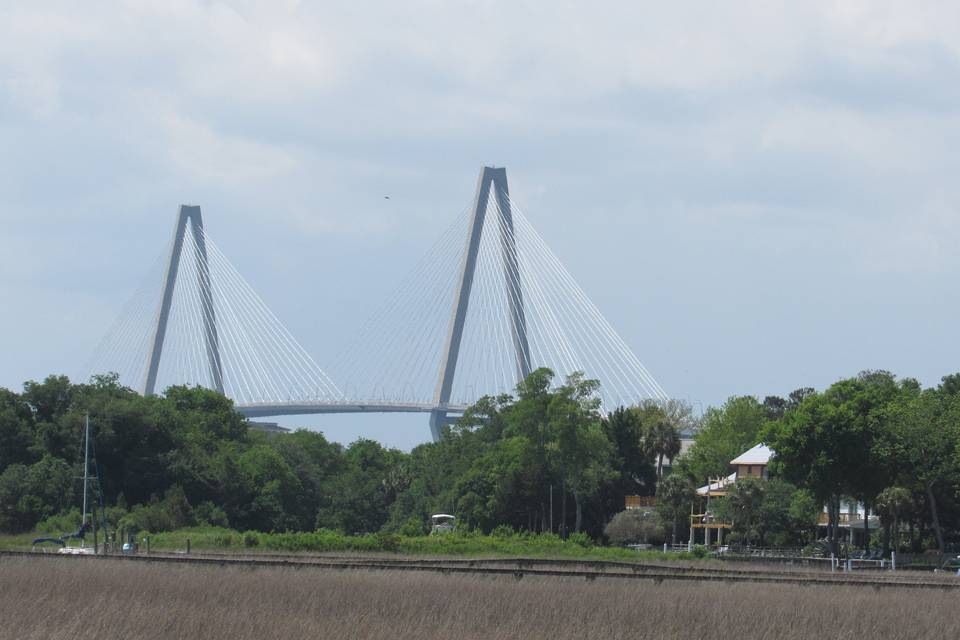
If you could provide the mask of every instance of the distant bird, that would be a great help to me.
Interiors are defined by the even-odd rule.
[[[385,199],[389,200],[390,198],[390,196],[384,196],[384,200]]]

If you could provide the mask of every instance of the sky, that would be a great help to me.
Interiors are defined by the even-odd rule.
[[[169,242],[179,203],[201,204],[207,229],[233,264],[321,367],[370,315],[470,201],[480,166],[507,166],[512,195],[536,229],[668,394],[704,409],[734,395],[785,395],[798,386],[823,387],[863,369],[886,369],[931,385],[960,368],[956,335],[960,189],[960,5],[944,2],[835,1],[706,3],[700,2],[271,2],[6,0],[0,4],[0,373],[0,385],[19,391],[25,380],[77,373]],[[425,415],[287,417],[281,423],[318,429],[341,443],[367,436],[406,449],[430,438]]]

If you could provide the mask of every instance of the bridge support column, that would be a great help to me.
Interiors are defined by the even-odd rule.
[[[434,442],[439,442],[442,438],[442,429],[449,423],[447,413],[445,410],[438,409],[431,411],[429,421],[432,437]]]
[[[523,305],[523,297],[506,172],[505,168],[483,167],[478,180],[473,209],[460,269],[460,276],[454,299],[445,347],[441,358],[439,378],[434,399],[437,409],[431,412],[430,425],[434,441],[438,441],[442,434],[442,426],[447,423],[447,406],[449,402],[465,323],[490,192],[491,184],[502,221],[498,221],[506,293],[508,300],[517,373],[518,383],[530,374],[530,356]]]
[[[197,271],[203,317],[205,344],[213,388],[223,394],[222,365],[220,355],[209,268],[200,206],[180,205],[168,266],[164,278],[161,300],[151,342],[151,351],[144,380],[143,395],[151,395],[155,393],[155,386],[174,292],[188,223],[190,224],[195,244],[194,254],[198,267]]]

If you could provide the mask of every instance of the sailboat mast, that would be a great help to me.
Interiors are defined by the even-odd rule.
[[[83,503],[82,524],[86,524],[87,520],[88,477],[89,461],[89,433],[90,429],[89,414],[86,414],[85,423],[85,450],[84,459],[83,482]]]

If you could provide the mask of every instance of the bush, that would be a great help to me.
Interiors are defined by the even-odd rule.
[[[692,551],[692,555],[696,558],[703,558],[707,556],[708,551],[706,547],[702,545],[694,545]]]
[[[256,532],[249,531],[244,533],[243,538],[243,543],[245,547],[254,547],[259,545],[259,538]]]
[[[135,506],[131,512],[119,520],[118,526],[134,533],[142,531],[154,532],[169,531],[193,525],[194,521],[192,509],[181,487],[175,484],[165,494],[163,500],[157,500],[154,495],[149,504]]]
[[[218,534],[214,536],[213,541],[214,545],[218,547],[227,548],[232,546],[234,540],[232,535],[228,533],[223,534]]]
[[[579,546],[586,549],[592,547],[594,543],[593,539],[587,534],[583,532],[578,532],[569,535],[568,542]]]
[[[73,532],[79,529],[82,519],[79,508],[75,508],[68,511],[53,515],[39,522],[36,528],[38,532],[53,534],[59,534]]]
[[[501,524],[496,527],[492,530],[490,535],[495,538],[502,539],[507,539],[512,538],[515,532],[511,526],[505,524]]]
[[[414,537],[422,535],[425,533],[423,522],[417,516],[411,516],[399,527],[399,534],[406,537]]]
[[[210,501],[206,501],[199,504],[193,511],[194,518],[198,525],[204,525],[227,528],[229,527],[229,523],[227,515],[224,509]]]
[[[381,550],[393,552],[398,551],[400,547],[400,537],[395,534],[383,532],[375,534],[376,545]]]
[[[655,510],[632,509],[623,511],[615,515],[603,531],[612,544],[623,545],[635,543],[652,544],[661,544],[665,538],[665,532],[659,515]]]

